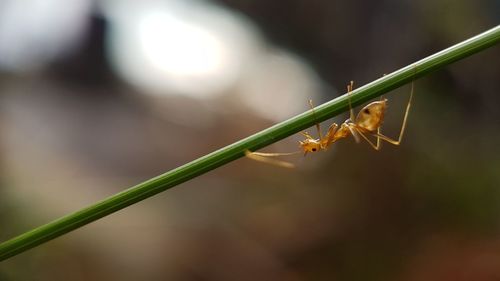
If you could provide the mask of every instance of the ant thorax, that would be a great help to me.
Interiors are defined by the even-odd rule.
[[[350,125],[354,123],[349,119],[347,119],[335,133],[333,137],[333,138],[335,141],[342,138],[346,138],[351,132],[349,128]]]

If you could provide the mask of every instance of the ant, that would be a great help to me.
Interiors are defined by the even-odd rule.
[[[246,156],[255,160],[289,168],[294,167],[291,163],[266,157],[272,157],[304,153],[304,157],[308,153],[323,150],[327,150],[329,146],[339,140],[352,135],[358,144],[360,141],[359,135],[370,144],[377,151],[381,149],[381,139],[393,145],[400,145],[403,137],[412,100],[414,88],[414,82],[412,82],[409,100],[407,105],[398,139],[396,140],[386,136],[381,133],[381,129],[388,100],[381,98],[380,100],[372,102],[361,109],[359,113],[355,116],[351,103],[350,96],[353,89],[354,82],[352,80],[347,87],[347,93],[349,97],[350,116],[339,128],[338,124],[334,123],[328,129],[326,135],[322,136],[320,124],[316,122],[316,127],[319,138],[317,139],[313,137],[307,132],[302,132],[306,139],[299,141],[300,150],[295,152],[285,153],[266,153],[245,151]],[[310,99],[309,104],[314,114],[314,107]],[[372,136],[376,138],[375,143],[367,137]]]

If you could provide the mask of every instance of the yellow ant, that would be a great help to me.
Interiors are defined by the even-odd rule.
[[[276,159],[266,158],[271,157],[289,155],[301,153],[317,152],[321,150],[327,150],[329,146],[339,140],[347,137],[351,134],[359,144],[359,135],[365,140],[376,150],[381,150],[381,139],[394,145],[400,145],[403,137],[412,100],[414,88],[414,82],[412,82],[409,100],[407,105],[398,139],[396,140],[386,136],[381,133],[381,127],[384,120],[384,116],[387,105],[387,99],[382,99],[370,103],[361,109],[355,118],[354,111],[351,105],[350,95],[353,89],[354,82],[352,80],[347,87],[349,98],[350,117],[339,127],[335,122],[330,126],[325,136],[322,135],[320,126],[317,122],[316,127],[319,138],[315,139],[308,132],[301,132],[306,138],[298,143],[301,150],[295,152],[285,153],[266,153],[245,151],[245,155],[251,159],[276,165],[289,168],[293,168],[294,164]],[[376,143],[370,140],[367,135],[376,137]],[[309,102],[311,109],[314,114],[314,107],[311,100]]]

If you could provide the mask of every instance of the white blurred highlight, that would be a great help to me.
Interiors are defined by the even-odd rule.
[[[257,34],[249,23],[243,19],[221,8],[198,1],[140,1],[106,1],[102,7],[111,23],[111,31],[109,35],[109,51],[114,67],[126,80],[148,93],[164,95],[179,94],[202,98],[213,97],[224,93],[236,83],[241,74],[242,67],[248,64],[260,48]]]
[[[195,76],[210,75],[225,67],[228,62],[224,61],[227,57],[225,54],[225,48],[214,34],[195,25],[184,22],[172,17],[165,13],[153,12],[143,19],[139,24],[139,35],[146,58],[155,66],[169,75],[188,76]]]
[[[64,0],[2,0],[0,4],[0,69],[16,72],[21,71],[29,71],[40,67],[54,59],[69,52],[76,47],[83,36],[91,8],[91,2],[87,0],[73,0],[69,3]]]

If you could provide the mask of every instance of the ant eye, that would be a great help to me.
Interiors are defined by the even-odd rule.
[[[317,149],[316,148],[312,148],[312,150],[314,153]]]
[[[370,111],[367,107],[364,111],[365,112],[363,113],[370,114]]]

